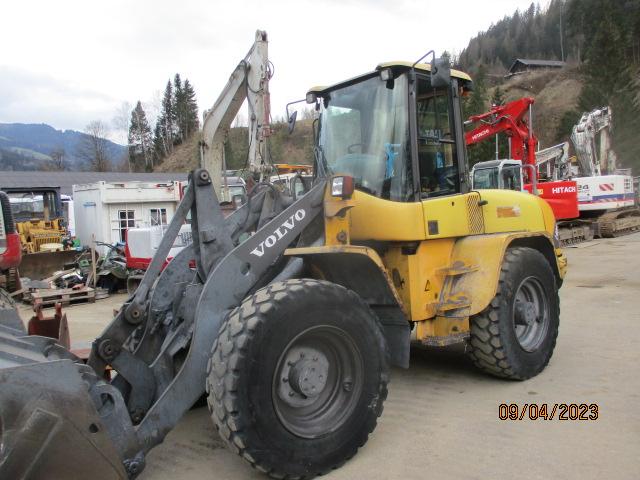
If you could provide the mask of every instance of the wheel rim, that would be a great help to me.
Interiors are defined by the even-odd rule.
[[[549,304],[545,290],[541,282],[535,277],[528,277],[521,282],[515,295],[513,318],[513,324],[516,337],[520,345],[525,351],[530,352],[536,351],[542,344],[546,336],[549,326],[550,315],[549,310]]]
[[[275,412],[285,428],[295,435],[305,438],[316,438],[332,432],[344,424],[354,410],[363,387],[363,373],[364,369],[362,357],[356,345],[346,332],[336,327],[322,325],[312,327],[302,332],[287,345],[279,359],[274,373],[272,395]]]

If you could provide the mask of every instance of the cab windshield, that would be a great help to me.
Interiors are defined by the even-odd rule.
[[[11,192],[9,194],[11,209],[15,222],[22,222],[34,220],[40,220],[49,221],[59,217],[60,213],[57,206],[56,197],[55,192]]]
[[[483,168],[474,170],[473,175],[473,189],[498,189],[499,187],[498,168],[493,167],[491,168]]]
[[[381,80],[377,74],[357,83],[331,91],[323,97],[324,107],[320,115],[318,141],[319,160],[335,174],[353,175],[356,188],[378,197],[396,201],[406,201],[413,197],[413,186],[411,170],[408,116],[408,82],[405,74],[390,83]]]

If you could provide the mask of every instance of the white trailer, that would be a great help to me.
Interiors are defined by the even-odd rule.
[[[128,228],[167,225],[173,216],[182,195],[181,183],[177,181],[160,183],[148,182],[109,182],[101,181],[97,183],[73,185],[73,194],[76,236],[83,246],[90,246],[94,234],[96,241],[108,243],[124,242]]]

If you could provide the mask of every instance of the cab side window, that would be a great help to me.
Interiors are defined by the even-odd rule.
[[[458,166],[455,141],[449,96],[445,90],[434,90],[427,78],[418,78],[417,106],[418,156],[421,198],[427,198],[454,194],[460,191]]]
[[[520,168],[515,166],[507,166],[502,169],[502,179],[504,188],[521,192],[522,188],[520,176]]]

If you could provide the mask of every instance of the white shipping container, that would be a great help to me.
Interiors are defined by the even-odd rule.
[[[76,236],[83,246],[91,246],[92,233],[97,241],[108,243],[125,242],[127,228],[138,227],[147,227],[167,225],[173,216],[180,200],[182,190],[179,181],[161,183],[147,182],[101,182],[73,185],[73,194]]]

